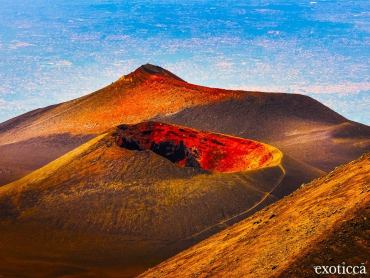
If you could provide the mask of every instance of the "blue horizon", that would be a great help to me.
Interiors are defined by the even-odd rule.
[[[314,98],[348,119],[370,125],[370,71],[369,67],[370,41],[369,1],[261,1],[248,1],[244,3],[232,0],[219,1],[203,0],[182,2],[173,0],[151,2],[147,0],[123,1],[83,1],[53,1],[52,5],[43,0],[37,0],[30,3],[20,0],[10,1],[0,0],[2,8],[0,12],[0,122],[34,109],[72,99],[90,93],[107,85],[143,64],[150,63],[164,67],[190,83],[220,88],[300,93]]]

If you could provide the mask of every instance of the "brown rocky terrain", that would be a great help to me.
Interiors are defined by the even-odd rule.
[[[144,273],[139,277],[316,277],[313,266],[331,266],[344,265],[361,266],[362,262],[369,272],[368,260],[370,256],[369,244],[370,180],[370,154],[366,154],[359,159],[348,164],[339,167],[327,175],[315,180],[288,196],[248,218],[207,239]]]
[[[267,205],[294,191],[299,185],[320,176],[321,172],[284,155],[278,149],[261,143],[219,134],[206,133],[184,127],[165,125],[157,123],[145,123],[134,126],[125,126],[98,136],[54,161],[24,177],[0,188],[0,274],[7,276],[38,277],[52,277],[60,275],[99,277],[123,277],[137,274],[201,240],[248,216]],[[194,165],[180,165],[173,158],[173,150],[180,150],[179,146],[189,146],[210,160],[205,162],[201,156],[199,166],[210,165],[211,161],[222,160],[228,168],[207,169]],[[239,162],[220,155],[225,148],[229,151],[237,151],[252,161],[259,161],[266,150],[274,159],[255,164],[251,170],[246,160],[239,169]],[[171,140],[171,148],[162,152],[144,148],[131,148],[134,142],[140,142],[141,146],[158,146]],[[221,144],[218,152],[208,147],[210,139]],[[130,138],[131,145],[122,144]],[[246,145],[252,149],[244,154]],[[233,169],[238,171],[219,171],[223,169]]]

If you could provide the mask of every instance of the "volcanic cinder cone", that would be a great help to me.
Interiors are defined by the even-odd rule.
[[[32,275],[49,277],[62,273],[73,275],[100,275],[104,277],[131,275],[137,274],[201,240],[248,216],[294,190],[302,183],[322,175],[320,171],[291,159],[275,147],[256,141],[155,122],[145,122],[135,125],[121,125],[116,129],[98,136],[54,161],[15,182],[0,187],[0,273],[11,276],[25,276],[32,268]]]
[[[370,127],[349,121],[315,100],[306,96],[291,94],[237,91],[209,88],[188,83],[165,69],[148,64],[141,67],[101,90],[74,100],[29,112],[0,124],[0,185],[13,181],[57,158],[97,135],[120,124],[134,124],[152,119],[214,132],[223,133],[267,143],[277,147],[293,158],[312,167],[327,171],[340,164],[354,159],[364,152],[370,150]]]

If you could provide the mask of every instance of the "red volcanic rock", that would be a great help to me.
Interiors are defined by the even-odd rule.
[[[150,150],[157,154],[162,156],[182,167],[194,167],[213,172],[235,172],[262,168],[270,165],[275,161],[274,156],[275,148],[259,142],[225,135],[201,131],[184,127],[156,122],[144,122],[134,125],[121,125],[118,130],[117,144],[122,147],[132,150]]]

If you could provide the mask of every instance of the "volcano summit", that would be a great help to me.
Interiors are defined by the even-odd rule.
[[[102,89],[80,98],[47,107],[34,110],[0,124],[0,186],[13,181],[41,167],[96,136],[122,124],[135,124],[145,121],[153,120],[202,130],[231,135],[260,142],[264,142],[276,147],[286,154],[318,170],[327,171],[340,164],[354,159],[370,149],[370,127],[350,121],[310,97],[294,94],[272,93],[226,90],[195,85],[188,83],[169,71],[157,66],[147,64],[140,67],[131,73]]]

